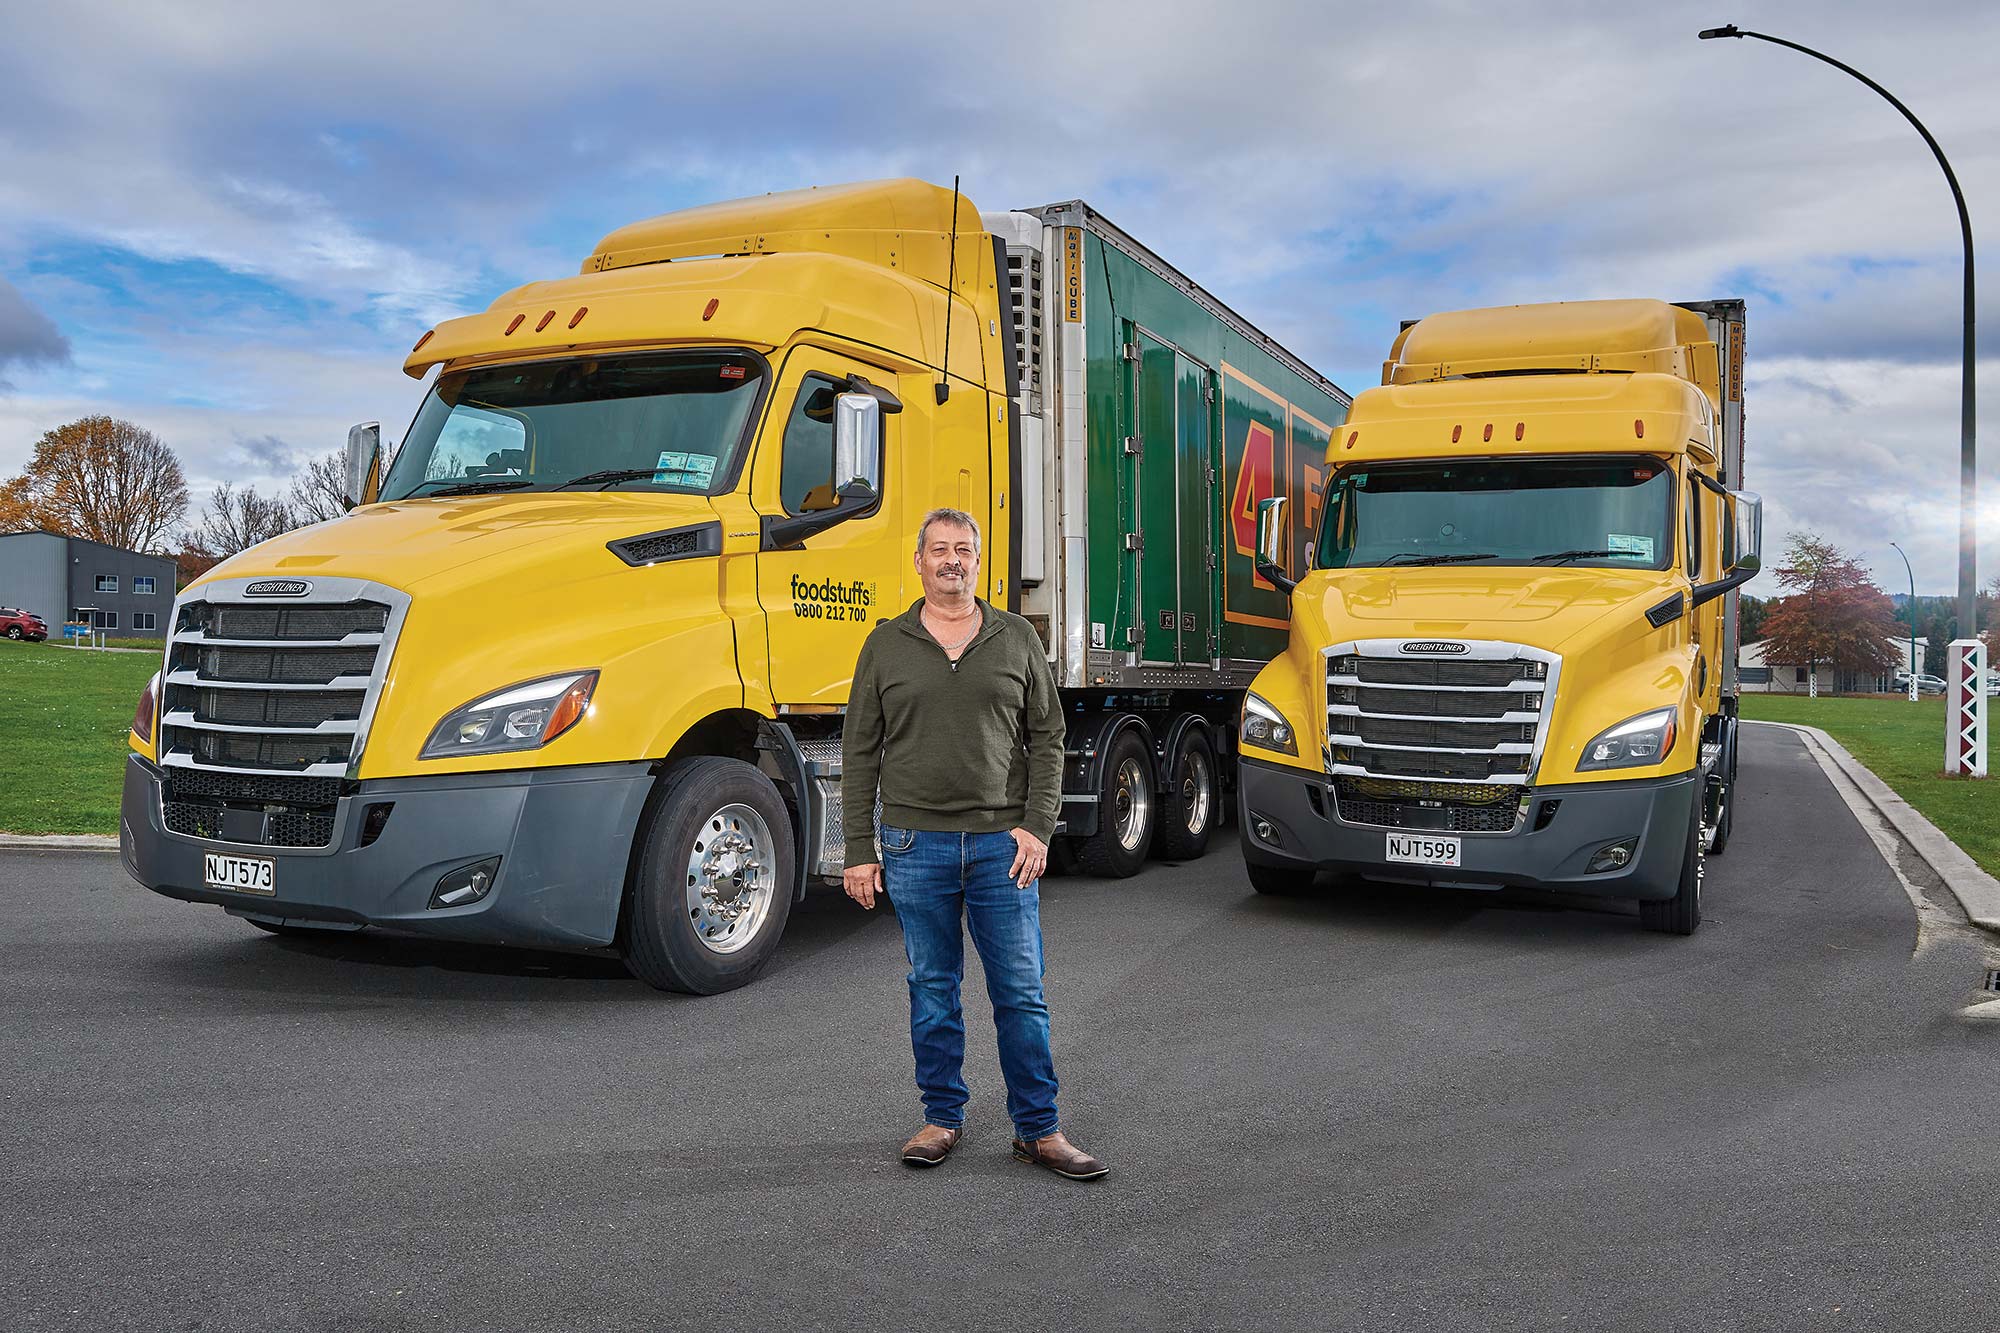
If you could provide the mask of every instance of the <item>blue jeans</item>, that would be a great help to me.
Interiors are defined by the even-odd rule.
[[[908,977],[915,1070],[927,1123],[947,1128],[962,1127],[968,1091],[962,1077],[965,1031],[960,995],[964,966],[962,918],[968,925],[984,968],[997,1031],[999,1056],[1008,1091],[1008,1110],[1018,1136],[1025,1142],[1055,1133],[1058,1126],[1048,1012],[1041,989],[1044,966],[1037,883],[1023,890],[1007,875],[1018,848],[1010,833],[978,834],[913,830],[884,825],[881,829],[884,884],[902,928],[910,970]]]

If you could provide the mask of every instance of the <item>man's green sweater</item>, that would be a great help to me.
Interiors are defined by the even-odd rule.
[[[1045,842],[1052,838],[1059,813],[1065,718],[1041,641],[1026,619],[979,602],[983,625],[955,665],[921,623],[921,599],[899,616],[877,625],[863,645],[845,718],[843,757],[843,813],[848,867],[879,861],[874,839],[875,802],[879,786],[883,823],[918,830],[987,833],[1023,828]]]

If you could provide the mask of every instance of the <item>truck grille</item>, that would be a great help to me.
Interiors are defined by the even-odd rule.
[[[1394,828],[1455,832],[1494,833],[1511,831],[1522,803],[1517,788],[1479,784],[1397,781],[1361,778],[1339,778],[1333,788],[1339,817],[1348,822]]]
[[[177,609],[162,682],[158,747],[163,771],[162,814],[169,829],[192,837],[223,838],[227,811],[234,841],[258,840],[270,846],[323,847],[331,843],[338,804],[388,648],[393,608],[373,599],[244,604],[228,600],[226,585],[216,585],[224,600],[192,600]]]
[[[1469,643],[1467,657],[1405,657],[1401,641],[1374,641],[1338,649],[1329,655],[1327,674],[1328,759],[1333,773],[1400,779],[1502,784],[1516,790],[1529,780],[1545,733],[1557,658],[1517,644]],[[1343,818],[1350,807],[1372,816],[1355,822],[1384,823],[1391,827],[1456,828],[1488,823],[1511,829],[1513,808],[1506,808],[1504,825],[1493,813],[1408,816],[1418,823],[1395,822],[1405,817],[1388,808],[1398,802],[1357,793],[1342,802]]]

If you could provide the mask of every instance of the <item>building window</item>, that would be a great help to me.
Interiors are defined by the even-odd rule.
[[[1807,672],[1805,667],[1794,667],[1795,674],[1794,679],[1795,683],[1805,683],[1807,679]]]
[[[154,595],[156,591],[156,581],[154,576],[135,576],[133,591],[134,595]]]
[[[95,579],[95,591],[99,593],[115,593],[119,591],[119,577],[114,574],[98,574]]]
[[[132,624],[133,630],[152,631],[157,631],[157,620],[156,613],[146,612],[135,612]]]
[[[93,627],[99,629],[109,629],[114,630],[119,628],[119,614],[114,611],[99,611],[92,612],[93,620]]]

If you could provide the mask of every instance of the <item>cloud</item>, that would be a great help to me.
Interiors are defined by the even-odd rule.
[[[4,278],[0,276],[0,371],[10,365],[61,364],[71,360],[71,347],[69,341],[46,315],[29,303],[19,290]],[[13,386],[4,378],[0,378],[0,392],[8,391]]]

